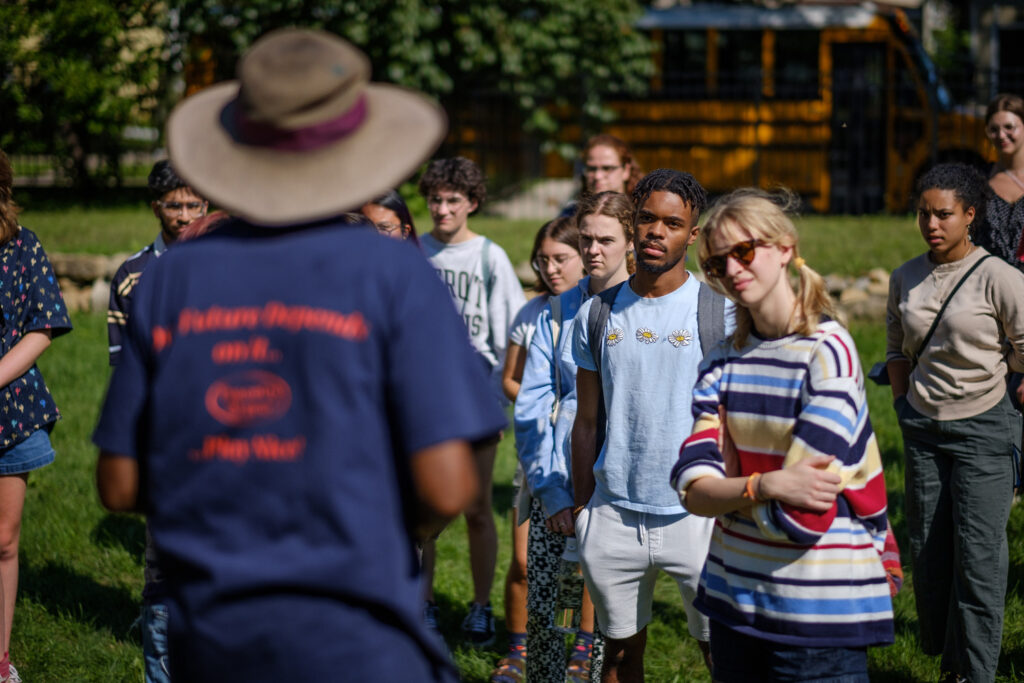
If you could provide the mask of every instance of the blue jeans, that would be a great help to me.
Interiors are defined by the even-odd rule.
[[[866,647],[812,647],[788,645],[753,637],[736,631],[712,619],[710,643],[714,681],[721,683],[748,683],[752,681],[800,681],[810,683],[868,683]]]
[[[143,653],[145,665],[145,683],[170,683],[168,664],[167,633],[168,623],[168,611],[166,605],[158,603],[147,603],[143,605],[142,624]]]

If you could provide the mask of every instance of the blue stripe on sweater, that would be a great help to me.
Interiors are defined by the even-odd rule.
[[[709,573],[705,579],[708,590],[730,595],[735,602],[741,605],[755,607],[759,610],[770,610],[777,613],[832,616],[845,615],[851,616],[885,612],[891,609],[891,600],[888,594],[855,598],[848,596],[838,599],[782,597],[749,590],[735,585],[731,585],[721,576]]]

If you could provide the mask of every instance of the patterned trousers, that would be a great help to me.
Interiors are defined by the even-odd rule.
[[[545,525],[545,518],[539,499],[532,498],[527,555],[527,680],[531,683],[564,683],[567,663],[565,635],[553,628],[561,559],[565,546],[566,536],[548,531]],[[591,660],[591,681],[599,681],[603,656],[603,638],[595,627],[593,652]]]

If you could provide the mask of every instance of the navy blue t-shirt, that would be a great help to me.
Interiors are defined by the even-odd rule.
[[[408,459],[413,452],[451,439],[478,439],[498,432],[505,425],[447,292],[422,254],[411,245],[383,237],[367,227],[325,223],[291,229],[264,229],[235,221],[202,238],[175,247],[150,267],[136,291],[128,332],[93,440],[101,449],[138,458],[152,535],[168,579],[172,675],[179,680],[262,680],[272,671],[286,671],[288,680],[353,680],[442,680],[454,675],[421,620],[422,599],[416,555],[409,531],[413,509]]]

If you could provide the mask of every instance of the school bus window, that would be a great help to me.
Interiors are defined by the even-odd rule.
[[[718,64],[717,82],[718,90],[716,97],[722,99],[753,100],[759,99],[762,87],[761,78],[761,45],[762,35],[761,31],[740,30],[736,31],[719,31],[718,36],[717,54]]]
[[[706,83],[707,57],[707,35],[705,31],[680,31],[666,30],[663,34],[663,58],[662,95],[670,97],[684,96],[689,97],[705,97],[707,93]]]
[[[896,66],[895,93],[897,106],[902,108],[919,109],[927,105],[921,100],[917,84],[912,74],[904,54],[897,50],[894,56]]]
[[[1024,41],[1024,26],[1019,24],[1007,27],[998,28],[999,57],[998,62],[1000,66],[999,73],[1000,79],[999,84],[999,91],[1018,93],[1024,90],[1024,50],[1020,49]]]
[[[811,30],[776,31],[775,50],[775,64],[774,81],[776,98],[786,100],[819,99],[819,48],[820,32]]]

